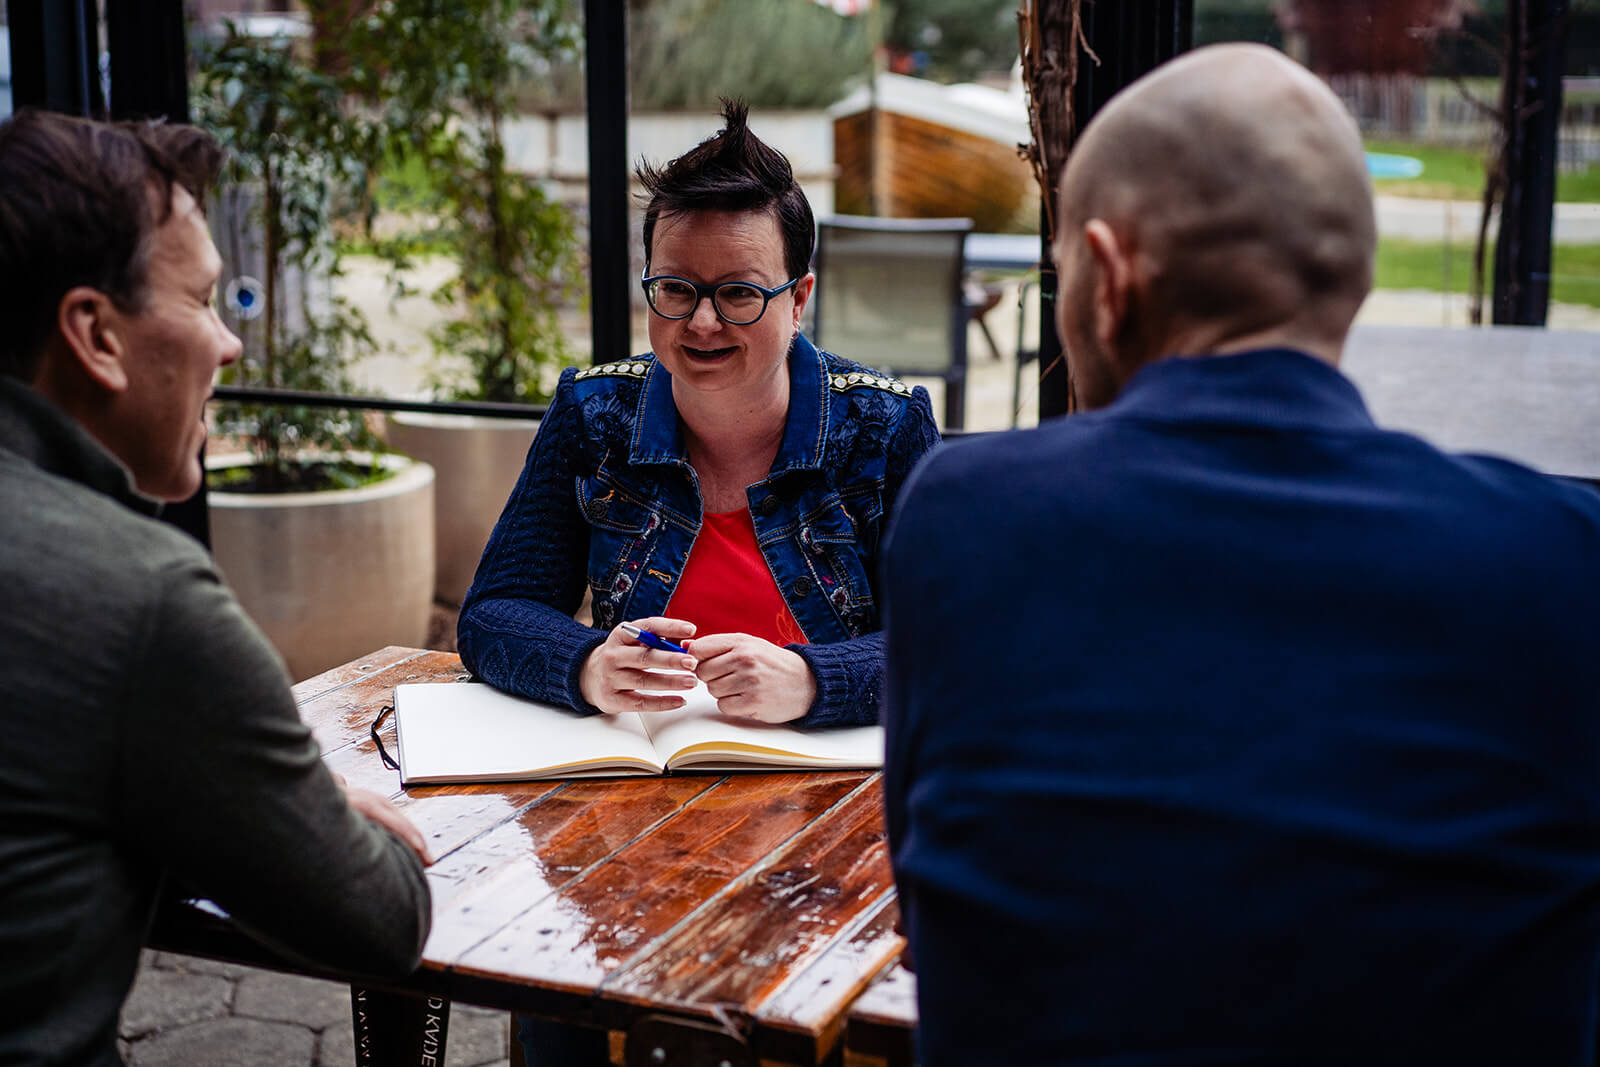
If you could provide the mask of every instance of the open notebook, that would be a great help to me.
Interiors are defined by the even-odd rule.
[[[831,769],[876,768],[883,764],[883,728],[874,726],[807,731],[722,716],[703,684],[685,693],[686,707],[670,712],[586,715],[504,693],[482,683],[401,684],[395,690],[395,713],[401,775],[404,785],[628,775],[659,775],[675,770]]]

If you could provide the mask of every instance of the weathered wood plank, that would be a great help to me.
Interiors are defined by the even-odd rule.
[[[525,922],[527,914],[554,906],[555,916],[530,921],[534,929],[553,922],[580,938],[593,922],[582,908],[561,900],[558,891],[629,848],[717,784],[716,778],[642,778],[634,779],[569,781],[538,803],[455,852],[429,871],[435,894],[436,924],[425,955],[429,961],[452,965],[514,921]],[[525,960],[490,951],[482,954],[487,962],[476,969],[482,973],[523,973]]]
[[[897,962],[874,981],[852,1005],[849,1014],[852,1023],[858,1021],[889,1026],[908,1031],[914,1028],[917,1021],[916,976],[902,964]]]
[[[602,995],[718,1018],[752,1017],[762,1003],[792,977],[813,963],[840,937],[848,936],[859,918],[880,908],[885,895],[893,893],[878,780],[876,775],[783,848],[774,852],[728,891],[600,986]],[[828,1010],[841,1013],[847,1000],[841,995]]]
[[[494,789],[483,786],[446,787],[425,794],[412,790],[395,797],[395,805],[422,831],[434,861],[442,861],[470,842],[504,824],[510,823],[526,814],[529,809],[546,802],[560,791],[560,782],[506,783]]]
[[[426,654],[426,650],[399,646],[388,646],[361,658],[333,668],[293,685],[291,691],[297,704],[302,704],[311,699],[356,679],[416,656]]]
[[[534,984],[565,988],[594,988],[608,974],[644,956],[681,921],[734,884],[773,851],[820,818],[871,777],[869,772],[734,776],[701,793],[675,815],[589,873],[531,908],[516,922],[457,961],[459,970],[512,975]]]
[[[309,725],[326,755],[335,754],[343,747],[367,738],[372,721],[382,707],[392,702],[394,686],[407,682],[451,682],[466,676],[457,655],[444,652],[424,652],[349,679],[339,686],[302,701],[299,706],[302,719]]]
[[[879,978],[851,1005],[846,1023],[845,1060],[847,1067],[910,1067],[914,1062],[914,1035],[917,1018],[916,987],[915,976],[898,962]]]
[[[389,795],[423,833],[435,858],[442,860],[464,844],[516,818],[533,804],[564,790],[579,789],[570,795],[590,797],[585,803],[601,803],[600,811],[635,802],[663,786],[646,784],[646,780],[595,780],[583,783],[539,782],[470,784],[400,788],[398,772],[384,766],[366,728],[382,708],[392,700],[392,686],[404,682],[430,681],[447,682],[460,676],[459,658],[450,653],[432,653],[402,664],[381,676],[362,679],[323,700],[337,700],[338,727],[349,741],[323,757],[330,769],[344,776],[351,785]],[[396,754],[392,733],[386,725],[384,731],[391,756]],[[687,786],[666,786],[669,796]],[[440,875],[430,872],[437,885]],[[606,799],[615,793],[616,804]]]
[[[755,1017],[761,1024],[804,1033],[819,1033],[841,1021],[832,1006],[840,1002],[853,1002],[887,970],[896,966],[905,943],[896,928],[900,913],[893,893],[882,896],[880,909],[867,915],[854,931],[838,939],[808,967],[793,976],[754,1010]]]

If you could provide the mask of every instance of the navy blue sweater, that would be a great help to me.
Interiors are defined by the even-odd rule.
[[[1227,357],[1166,360],[1142,370],[1109,409],[939,450],[909,480],[885,558],[889,833],[919,979],[924,1064],[1450,1063],[1594,1063],[1600,945],[1600,496],[1499,460],[1446,456],[1416,438],[1375,429],[1354,387],[1333,368],[1292,351],[1262,351]]]

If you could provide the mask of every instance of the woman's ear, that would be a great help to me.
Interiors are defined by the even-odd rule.
[[[58,307],[58,330],[68,350],[87,376],[107,391],[120,392],[128,387],[128,373],[124,362],[127,352],[119,336],[124,317],[106,294],[89,286],[76,286],[64,294]]]
[[[816,280],[815,273],[809,272],[797,282],[792,291],[794,298],[793,324],[798,331],[803,311],[808,302]]]

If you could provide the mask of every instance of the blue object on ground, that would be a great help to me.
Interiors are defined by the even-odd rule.
[[[1423,172],[1423,165],[1420,160],[1408,156],[1367,152],[1365,156],[1368,173],[1373,179],[1409,179],[1419,177]]]

